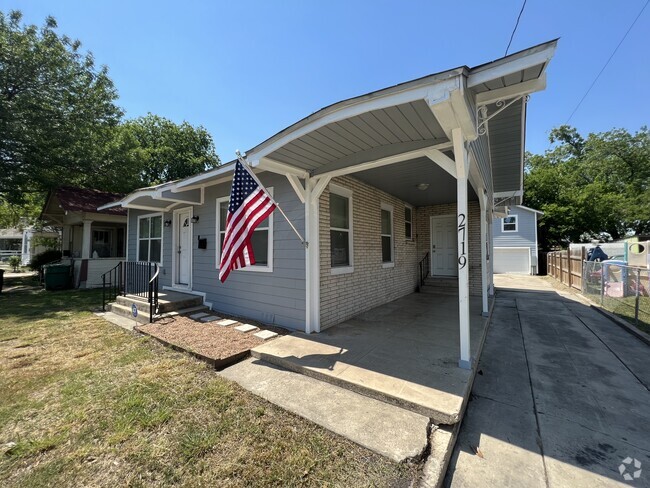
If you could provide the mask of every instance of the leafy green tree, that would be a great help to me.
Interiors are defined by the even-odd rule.
[[[118,95],[105,67],[96,68],[91,53],[80,52],[81,43],[56,32],[56,21],[49,16],[42,27],[21,24],[21,12],[13,11],[6,15],[0,11],[0,175],[0,193],[4,200],[14,203],[22,203],[25,193],[45,191],[63,182],[70,184],[83,183],[86,174],[94,174],[101,166],[101,152],[96,147],[103,147],[112,137],[112,130],[119,122],[123,112],[115,104]]]
[[[219,165],[219,159],[216,153],[212,137],[203,126],[196,127],[186,122],[177,124],[168,119],[149,113],[148,115],[124,122],[117,129],[113,140],[107,150],[109,156],[105,159],[132,169],[126,172],[136,179],[138,187],[154,185],[191,176]]]
[[[573,127],[561,126],[550,133],[550,142],[556,144],[543,155],[528,155],[526,164],[524,204],[546,212],[540,221],[539,235],[541,247],[546,249],[582,240],[609,237],[616,239],[631,233],[650,233],[650,134],[645,126],[633,135],[622,129],[615,129],[604,133],[590,134],[585,140]]]

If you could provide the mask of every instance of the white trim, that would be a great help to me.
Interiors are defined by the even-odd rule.
[[[382,254],[381,259],[383,268],[389,268],[395,266],[395,248],[394,250],[395,242],[394,215],[394,208],[392,205],[382,202],[380,206],[380,245],[381,243],[381,238],[386,237],[390,237],[390,260],[384,262],[383,255],[383,247],[382,250]],[[381,227],[381,211],[387,211],[390,215],[390,234],[383,234]]]
[[[543,91],[546,87],[546,72],[544,71],[539,78],[519,83],[506,87],[479,93],[476,96],[476,106],[492,104],[500,100],[504,100],[516,97],[521,95],[528,94],[539,91]]]
[[[183,180],[176,183],[171,190],[173,192],[177,192],[181,190],[185,190],[190,189],[186,187],[188,187],[197,183],[203,183],[207,180],[216,176],[222,175],[232,171],[234,171],[235,163],[234,161],[222,165],[209,171]]]
[[[272,273],[274,263],[273,259],[274,239],[274,211],[268,217],[269,221],[267,243],[267,266],[255,265],[238,269],[232,271],[239,272],[255,272]],[[215,247],[215,268],[219,271],[221,248],[220,234],[226,230],[220,230],[220,204],[229,201],[230,196],[226,196],[217,198],[215,210],[216,216],[215,228],[216,230],[215,234],[216,238]],[[267,187],[266,189],[273,198],[273,187]],[[258,226],[255,231],[265,229]]]
[[[535,270],[537,275],[539,275],[539,265],[538,246],[538,242],[537,215],[537,211],[534,215],[535,235],[535,263],[536,261]],[[532,273],[532,265],[531,267],[531,275]]]
[[[290,175],[305,179],[309,174],[309,172],[303,169],[297,168],[291,165],[274,160],[267,157],[265,157],[260,160],[256,160],[251,163],[251,167],[255,168],[259,168],[259,170],[263,170],[284,175]]]
[[[334,184],[330,184],[329,187],[330,194],[334,194],[348,199],[348,217],[349,229],[333,228],[331,225],[331,207],[330,210],[330,219],[329,232],[333,229],[348,232],[348,242],[349,264],[346,266],[340,266],[334,267],[331,263],[331,238],[329,235],[330,243],[330,274],[334,275],[345,274],[354,272],[354,256],[353,217],[353,194],[352,190]]]
[[[179,208],[174,210],[172,216],[172,286],[180,290],[191,290],[193,286],[193,253],[194,223],[192,222],[193,214],[193,209],[192,205],[187,207]],[[190,241],[189,252],[189,279],[187,284],[182,284],[178,282],[178,267],[179,263],[177,258],[178,254],[176,250],[179,244],[179,229],[177,227],[177,215],[188,210],[189,212]]]
[[[154,213],[140,215],[137,217],[138,223],[137,222],[136,245],[136,255],[137,261],[141,261],[139,254],[140,232],[140,220],[146,218],[150,218],[160,216],[161,220],[160,254],[160,262],[150,261],[151,253],[151,249],[150,245],[151,241],[151,237],[143,238],[149,240],[148,255],[148,262],[152,262],[156,263],[161,267],[163,267],[164,255],[164,212],[156,212]],[[151,226],[150,228],[150,234],[151,232]]]
[[[521,205],[515,205],[515,207],[530,211],[540,215],[544,215],[544,212],[537,210]]]
[[[414,207],[411,205],[407,203],[404,204],[405,213],[404,217],[404,221],[405,227],[408,221],[411,225],[411,235],[409,236],[406,235],[406,228],[404,228],[405,234],[405,240],[409,241],[413,241],[414,239]],[[407,207],[411,212],[411,218],[410,220],[406,220],[406,211]]]
[[[518,215],[516,214],[510,214],[505,217],[501,219],[501,232],[504,233],[514,233],[518,232]],[[515,229],[513,230],[506,230],[505,227],[506,224],[504,219],[514,217],[515,219]],[[508,223],[508,225],[512,225],[512,223]]]

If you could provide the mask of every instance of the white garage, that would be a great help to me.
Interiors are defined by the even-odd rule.
[[[494,247],[494,273],[500,273],[531,274],[531,250],[527,247]]]

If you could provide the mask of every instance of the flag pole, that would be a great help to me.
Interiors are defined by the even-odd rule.
[[[306,249],[309,244],[302,236],[289,219],[277,202],[272,198],[273,202],[282,215],[305,247]],[[235,151],[235,152],[238,159],[247,170],[253,179],[257,182],[260,187],[265,188],[254,173],[250,164],[244,158],[239,150]]]

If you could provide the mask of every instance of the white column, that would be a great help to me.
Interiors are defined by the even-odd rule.
[[[305,333],[320,332],[320,277],[319,214],[318,216],[319,208],[318,201],[322,190],[317,189],[312,179],[308,177],[305,181],[305,200],[304,204],[305,212],[305,238],[308,243],[305,255],[306,283],[306,293],[305,302],[306,306],[305,321]]]
[[[82,248],[82,252],[81,259],[89,259],[91,250],[91,239],[92,235],[91,230],[91,226],[93,222],[92,220],[83,220]]]
[[[487,227],[487,213],[486,209],[487,203],[487,198],[484,192],[479,198],[480,208],[480,232],[481,254],[481,278],[482,284],[481,288],[482,298],[482,316],[488,316],[488,274],[487,251],[487,246],[489,245]]]
[[[457,175],[457,213],[458,235],[458,274],[459,308],[460,348],[460,354],[459,367],[466,369],[471,369],[470,328],[469,299],[469,271],[468,238],[468,160],[465,149],[464,137],[460,128],[453,128],[452,135]]]
[[[490,210],[488,214],[489,221],[490,223],[488,231],[489,247],[490,251],[489,252],[489,295],[494,297],[494,270],[493,272],[494,264],[494,252],[493,229],[493,222],[494,218],[493,216],[493,212]],[[489,207],[492,208],[492,206]]]

